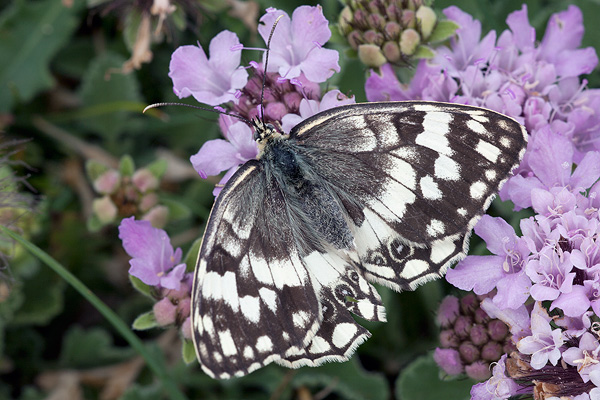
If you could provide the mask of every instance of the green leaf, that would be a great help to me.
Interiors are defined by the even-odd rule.
[[[387,400],[390,396],[387,382],[383,374],[378,374],[366,371],[360,364],[357,357],[353,357],[350,361],[342,363],[329,363],[317,368],[307,368],[299,370],[292,383],[295,386],[304,385],[319,390],[326,388],[339,395],[341,398],[351,400]]]
[[[92,214],[88,219],[86,225],[88,231],[94,233],[100,231],[106,224],[100,220],[96,214]]]
[[[430,59],[434,57],[435,53],[432,49],[427,46],[421,45],[419,45],[416,50],[414,54],[413,53],[412,58],[417,59]]]
[[[160,202],[168,208],[169,214],[169,220],[181,220],[189,218],[191,215],[191,210],[184,204],[177,200],[169,198],[161,198]]]
[[[99,328],[92,328],[87,331],[80,327],[76,326],[70,329],[64,338],[60,358],[61,365],[65,367],[76,368],[80,368],[95,367],[99,365],[105,365],[123,361],[135,355],[135,352],[130,348],[117,347],[113,346],[111,335],[103,329]]]
[[[87,175],[89,180],[93,182],[105,172],[109,170],[110,168],[104,164],[97,161],[93,159],[88,159],[85,165]]]
[[[120,160],[119,167],[119,171],[122,176],[131,176],[134,174],[135,170],[135,164],[133,158],[129,155],[124,155]]]
[[[470,379],[444,381],[440,379],[440,371],[431,354],[418,358],[402,371],[396,382],[396,399],[409,400],[429,400],[450,399],[457,400],[470,398],[470,392],[471,388],[476,382]]]
[[[196,265],[199,252],[202,241],[202,236],[201,238],[196,239],[185,256],[184,261],[186,265],[186,271],[194,271]]]
[[[196,355],[193,343],[191,340],[185,339],[184,338],[182,345],[182,358],[186,365],[188,365],[196,361]]]
[[[158,326],[155,316],[153,311],[149,311],[138,316],[132,324],[132,328],[136,330],[146,330],[154,328]]]
[[[83,3],[79,0],[75,1],[73,7],[66,7],[62,2],[54,0],[33,1],[15,0],[0,16],[0,73],[0,112],[5,112],[11,109],[16,98],[22,102],[28,102],[38,93],[53,86],[54,80],[48,68],[52,58],[67,41],[76,28],[78,23],[76,15]]]
[[[454,21],[446,20],[440,20],[436,25],[433,31],[428,40],[430,43],[434,43],[443,41],[447,39],[452,36],[459,27]]]
[[[153,299],[154,300],[156,300],[152,294],[153,287],[149,286],[144,283],[138,278],[132,275],[129,275],[129,278],[132,285],[137,291]]]
[[[158,179],[161,179],[165,172],[166,172],[168,165],[167,161],[164,159],[159,159],[144,167],[147,169]]]
[[[126,59],[120,55],[107,51],[95,58],[91,63],[83,78],[80,93],[84,106],[80,111],[82,117],[79,122],[87,129],[109,138],[112,144],[116,143],[115,136],[124,131],[131,122],[131,113],[122,107],[124,102],[141,102],[140,88],[135,74],[123,74],[119,72]],[[94,113],[86,113],[91,108]],[[140,114],[143,109],[139,108]]]

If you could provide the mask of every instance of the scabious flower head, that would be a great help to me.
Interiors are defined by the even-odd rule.
[[[490,377],[490,363],[498,361],[504,352],[513,350],[512,339],[508,327],[504,322],[490,317],[480,306],[482,298],[469,293],[460,300],[454,296],[447,296],[440,305],[437,316],[438,323],[442,329],[440,336],[440,348],[435,348],[434,359],[443,371],[449,375],[458,375],[464,373],[473,379],[481,381]]]
[[[432,55],[431,50],[427,46],[432,36],[439,41],[447,38],[456,29],[456,25],[447,21],[439,22],[434,11],[420,0],[382,0],[378,1],[354,0],[348,1],[339,18],[339,26],[341,34],[345,37],[352,49],[356,51],[360,60],[366,65],[373,68],[379,67],[386,63],[392,63],[396,65],[405,65],[414,57],[419,58]],[[441,31],[445,31],[445,35],[441,35]]]
[[[300,121],[326,109],[354,102],[354,98],[348,98],[336,89],[321,96],[320,84],[340,70],[337,51],[321,47],[329,40],[331,33],[320,6],[313,7],[303,6],[296,9],[291,18],[283,11],[271,9],[262,17],[259,31],[264,40],[268,41],[274,22],[281,16],[271,40],[268,69],[264,71],[265,56],[262,64],[251,60],[250,65],[254,75],[248,79],[246,71],[239,63],[242,47],[233,33],[223,32],[212,40],[210,50],[211,57],[209,61],[200,47],[186,46],[177,50],[172,57],[170,75],[173,79],[175,93],[182,97],[193,95],[198,101],[213,105],[223,104],[231,115],[220,115],[220,126],[226,140],[220,139],[207,141],[197,153],[191,157],[191,162],[202,178],[227,171],[212,193],[216,196],[242,163],[257,157],[258,148],[253,138],[253,131],[245,122],[258,118],[279,128],[282,132],[287,133]],[[210,79],[211,74],[225,75],[221,80]],[[225,67],[221,66],[219,59],[224,59]],[[240,120],[236,120],[232,115],[240,116]],[[221,44],[217,50],[217,41]]]

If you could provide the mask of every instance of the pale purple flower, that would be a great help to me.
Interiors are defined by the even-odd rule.
[[[590,375],[594,370],[597,375],[600,371],[600,360],[599,356],[600,348],[600,344],[597,338],[592,334],[586,331],[579,339],[579,343],[578,347],[570,347],[562,353],[562,359],[568,364],[577,367],[577,370],[584,382],[588,382],[590,379]]]
[[[490,256],[469,256],[460,262],[455,268],[448,271],[446,277],[448,282],[463,290],[471,290],[480,295],[487,294],[495,288],[498,290],[493,301],[503,308],[510,308],[515,309],[521,306],[529,296],[530,281],[523,269],[524,261],[529,254],[526,242],[516,236],[513,228],[501,218],[495,218],[484,215],[475,228],[475,233],[485,241],[490,251],[496,255]]]
[[[212,39],[209,46],[210,59],[207,57],[201,46],[181,46],[173,54],[171,59],[169,76],[173,81],[175,94],[180,98],[192,96],[199,102],[215,106],[230,101],[236,102],[235,92],[245,86],[248,79],[248,74],[245,69],[240,67],[241,51],[232,51],[231,48],[240,44],[237,34],[224,30]]]
[[[535,369],[542,369],[549,361],[552,365],[556,365],[561,356],[560,348],[564,343],[564,338],[561,329],[553,329],[550,325],[550,318],[540,302],[537,301],[531,314],[531,327],[532,335],[523,338],[517,344],[517,348],[521,353],[531,355],[530,365]]]
[[[327,92],[320,101],[303,99],[301,100],[299,108],[300,115],[294,114],[286,114],[282,119],[282,130],[287,133],[291,131],[292,128],[302,121],[318,113],[332,108],[355,103],[355,99],[354,96],[348,97],[338,90],[332,90]]]
[[[178,290],[185,277],[186,264],[181,263],[182,253],[180,248],[173,250],[169,237],[164,230],[155,228],[147,221],[136,221],[133,216],[122,220],[119,226],[119,237],[122,241],[125,251],[131,256],[129,274],[139,279],[147,285]]]
[[[570,253],[565,253],[561,258],[553,248],[545,247],[539,255],[539,259],[530,260],[526,265],[525,270],[533,284],[531,288],[531,295],[534,300],[540,301],[557,299],[562,293],[570,293],[572,290],[575,273],[571,272],[573,265],[570,259]]]
[[[494,367],[492,377],[486,381],[473,386],[470,393],[472,400],[500,400],[507,399],[518,394],[519,392],[520,386],[506,375],[506,360],[507,356],[504,354]]]
[[[259,31],[266,44],[274,22],[279,16],[283,15],[277,26],[271,42],[268,68],[267,72],[278,72],[283,78],[290,79],[298,77],[302,72],[311,82],[323,82],[340,70],[338,62],[339,56],[337,51],[321,47],[332,37],[327,20],[323,15],[321,6],[312,7],[308,6],[300,6],[294,10],[291,20],[285,11],[273,10],[264,15],[260,20]]]
[[[195,169],[203,179],[209,176],[217,175],[223,171],[229,170],[221,181],[221,185],[227,182],[240,165],[251,159],[255,159],[258,153],[258,148],[256,143],[253,138],[253,133],[251,128],[245,123],[240,121],[229,125],[226,137],[229,140],[217,139],[207,141],[195,155],[191,156],[190,160]],[[222,187],[218,185],[212,193],[217,196]]]

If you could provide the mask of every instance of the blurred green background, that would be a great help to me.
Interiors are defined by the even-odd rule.
[[[129,324],[154,303],[131,288],[127,273],[128,259],[121,246],[115,224],[88,229],[95,194],[86,173],[86,163],[92,158],[116,169],[122,156],[129,154],[137,166],[145,166],[161,158],[169,161],[158,195],[175,214],[166,227],[175,245],[187,252],[193,240],[201,236],[213,200],[212,191],[215,180],[200,180],[187,160],[206,141],[220,136],[216,115],[176,106],[142,114],[143,107],[154,102],[177,101],[168,74],[170,55],[178,46],[198,43],[206,47],[213,36],[224,29],[235,31],[244,45],[260,47],[264,45],[253,28],[267,6],[292,11],[304,2],[295,1],[182,0],[174,4],[179,8],[162,22],[160,35],[146,48],[137,39],[141,9],[148,9],[153,1],[23,0],[3,3],[0,13],[0,139],[5,146],[20,138],[28,142],[10,146],[10,165],[15,177],[27,177],[28,185],[7,189],[27,197],[27,216],[17,218],[5,204],[0,210],[1,223],[16,229],[63,264]],[[0,272],[0,399],[159,399],[165,396],[160,384],[132,349],[90,304],[51,270],[21,248],[6,241],[2,247],[10,252],[10,259]],[[181,360],[181,345],[176,329],[137,332],[172,375],[189,398],[300,399],[467,399],[472,380],[441,381],[430,353],[437,345],[436,307],[451,288],[441,281],[424,285],[415,292],[400,294],[381,289],[389,320],[387,324],[363,323],[374,334],[348,363],[292,371],[272,365],[243,378],[222,382],[209,379],[195,363],[186,367]],[[505,16],[521,7],[522,1],[438,0],[433,5],[437,11],[454,4],[482,21],[483,31],[506,29]],[[342,71],[328,83],[365,102],[363,85],[366,70],[357,60],[346,57],[344,44],[334,38],[331,46],[340,50]],[[583,11],[586,32],[583,45],[600,48],[600,0],[583,0],[575,2]],[[549,15],[567,8],[571,1],[527,1],[530,20],[541,40]],[[335,0],[320,2],[330,23],[336,23],[342,4]],[[600,86],[598,68],[587,78],[592,89]],[[151,61],[137,64],[140,59],[148,60],[148,52],[132,60],[131,56],[140,49],[152,52]],[[259,57],[248,51],[242,63]],[[483,252],[480,242],[473,240],[472,249]],[[503,204],[496,203],[493,212],[502,213]]]

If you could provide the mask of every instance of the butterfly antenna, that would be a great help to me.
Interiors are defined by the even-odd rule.
[[[261,121],[263,125],[265,124],[264,119],[264,108],[263,104],[267,73],[268,62],[270,51],[270,46],[274,31],[279,21],[284,15],[280,15],[275,21],[271,30],[267,43],[267,48],[264,69],[263,80],[262,84],[260,104],[261,108]]]
[[[166,106],[182,106],[190,108],[222,114],[237,118],[247,123],[248,124],[252,125],[251,121],[239,115],[230,113],[223,111],[201,107],[183,103],[169,102],[164,102],[162,103],[155,103],[148,106],[144,108],[143,113],[150,109]]]

